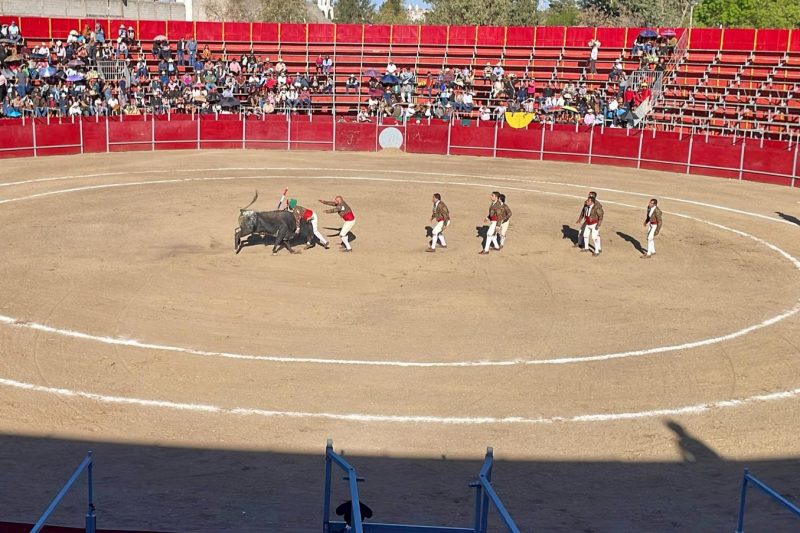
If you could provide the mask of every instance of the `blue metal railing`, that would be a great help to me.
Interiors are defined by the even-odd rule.
[[[355,533],[487,533],[490,504],[496,509],[508,531],[512,533],[521,533],[490,483],[493,464],[493,451],[491,447],[487,448],[485,459],[477,480],[469,485],[476,490],[474,524],[472,528],[375,523],[364,524],[361,515],[361,505],[357,483],[364,480],[357,477],[355,468],[340,455],[334,452],[332,442],[329,438],[326,448],[324,501],[323,506],[323,533],[339,533],[345,531],[346,523],[330,521],[332,468],[334,464],[345,471],[352,509],[351,529]]]
[[[798,507],[754,476],[749,473],[749,470],[745,469],[743,476],[736,533],[744,533],[744,523],[746,496],[749,483],[751,483],[798,517],[800,517],[800,507]]]
[[[92,453],[90,450],[86,457],[77,468],[69,479],[61,489],[33,527],[30,533],[39,533],[44,526],[47,520],[57,507],[85,469],[87,471],[88,483],[88,507],[85,519],[85,529],[86,533],[95,533],[96,529],[96,520],[95,509],[93,501],[93,477],[92,473],[93,463]]]

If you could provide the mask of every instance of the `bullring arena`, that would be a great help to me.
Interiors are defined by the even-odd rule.
[[[787,187],[664,172],[539,161],[416,155],[387,150],[374,154],[211,150],[133,154],[94,154],[6,160],[0,171],[0,240],[3,244],[0,381],[3,484],[1,520],[25,522],[38,515],[88,448],[94,451],[98,521],[105,528],[175,531],[317,531],[320,524],[324,442],[330,437],[365,479],[360,493],[382,522],[469,524],[473,495],[469,488],[487,444],[496,450],[494,485],[522,531],[732,531],[742,471],[747,466],[789,497],[800,494],[797,436],[800,432],[800,271],[800,194]],[[257,244],[232,251],[236,215],[258,189],[257,210],[273,209],[284,187],[306,207],[340,193],[357,214],[352,255],[317,247],[292,255]],[[580,254],[573,246],[576,216],[588,190],[596,190],[605,208],[602,255]],[[482,221],[493,189],[505,193],[514,213],[505,249],[480,257]],[[424,254],[432,193],[440,192],[453,214],[446,249]],[[756,530],[789,531],[797,524],[762,495],[752,495],[748,524]],[[640,261],[644,210],[650,197],[659,198],[665,221],[654,260]],[[51,522],[79,526],[86,505],[81,491],[68,497]],[[335,215],[321,214],[323,233],[331,236],[341,224]],[[346,500],[344,483],[334,477],[335,495]]]

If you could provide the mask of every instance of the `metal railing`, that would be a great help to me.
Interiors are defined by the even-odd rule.
[[[744,471],[741,492],[738,516],[737,522],[736,533],[744,533],[744,527],[745,509],[747,490],[750,483],[752,484],[795,515],[800,518],[800,508],[789,501],[770,487],[751,474],[746,468]]]
[[[351,530],[356,533],[488,533],[488,519],[490,504],[495,508],[507,530],[512,533],[520,533],[519,529],[504,506],[491,484],[491,478],[493,463],[493,451],[491,447],[487,448],[486,456],[477,480],[469,485],[477,489],[475,503],[474,524],[472,528],[376,523],[364,524],[361,512],[361,504],[357,483],[364,480],[357,476],[355,468],[340,455],[333,450],[332,440],[328,439],[326,449],[325,472],[325,490],[323,508],[323,533],[339,533],[345,531],[348,523],[330,520],[332,468],[334,464],[344,471],[348,487],[351,506]]]
[[[651,97],[638,106],[634,113],[642,123],[654,108],[656,104],[661,98],[664,92],[664,85],[686,55],[688,50],[688,39],[689,31],[685,31],[677,41],[673,51],[668,60],[664,66],[663,71],[652,71],[640,70],[633,73],[629,76],[628,81],[629,86],[639,87],[642,82],[647,82],[651,90]]]
[[[46,521],[55,510],[67,493],[70,490],[84,470],[87,470],[88,486],[88,506],[85,521],[85,529],[86,533],[95,533],[96,529],[96,522],[95,507],[93,501],[93,478],[92,474],[93,462],[92,453],[90,450],[87,455],[55,497],[36,523],[32,528],[30,533],[39,533],[45,525]]]

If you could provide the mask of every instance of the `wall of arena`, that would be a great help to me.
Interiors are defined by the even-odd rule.
[[[0,139],[0,158],[111,152],[198,149],[248,149],[358,151],[373,152],[388,148],[400,149],[410,153],[496,157],[609,165],[703,175],[800,187],[798,157],[800,146],[797,142],[764,140],[615,128],[557,125],[513,129],[493,122],[481,127],[423,121],[371,123],[358,123],[335,120],[332,116],[302,116],[268,115],[261,118],[227,114],[206,116],[178,115],[113,117],[107,120],[96,117],[70,120],[12,119],[5,121]]]
[[[187,7],[184,3],[170,2],[155,2],[151,0],[128,0],[127,8],[120,0],[109,1],[101,0],[0,0],[0,13],[13,13],[19,15],[46,17],[65,17],[88,18],[95,17],[110,18],[168,20],[192,20],[192,16],[187,18]],[[189,13],[196,18],[198,13]]]

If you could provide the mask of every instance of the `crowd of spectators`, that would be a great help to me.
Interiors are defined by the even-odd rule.
[[[314,94],[331,94],[333,90],[333,63],[329,55],[318,57],[315,72],[291,73],[281,58],[258,57],[252,52],[225,60],[215,57],[207,45],[200,48],[194,38],[187,36],[172,46],[164,37],[157,37],[149,47],[137,41],[133,27],[120,26],[116,38],[109,41],[102,26],[85,27],[83,32],[71,31],[66,41],[27,43],[15,24],[3,27],[4,37],[0,43],[0,117],[95,116],[150,113],[206,113],[235,112],[241,107],[249,113],[296,112],[311,111]]]
[[[16,24],[3,25],[0,49],[0,113],[7,117],[32,116],[36,117],[134,115],[144,113],[219,113],[240,111],[249,114],[311,112],[316,94],[334,94],[334,65],[330,55],[320,54],[305,72],[292,72],[282,59],[256,55],[252,50],[237,57],[218,58],[207,45],[201,46],[189,35],[172,45],[162,35],[143,46],[131,26],[120,25],[115,36],[109,39],[101,25],[71,31],[66,41],[27,43]],[[607,81],[598,88],[588,87],[586,81],[559,84],[553,81],[538,82],[524,72],[517,74],[506,70],[501,62],[487,63],[482,70],[468,66],[428,70],[422,75],[409,66],[398,66],[390,60],[382,70],[368,69],[362,75],[352,74],[344,81],[344,94],[359,95],[357,121],[370,121],[377,117],[456,120],[471,117],[482,121],[503,120],[506,112],[524,111],[535,115],[535,120],[545,123],[595,123],[604,121],[613,127],[633,123],[632,111],[651,94],[648,86],[631,87],[619,59],[610,70]],[[654,65],[662,64],[667,48],[637,41],[632,57],[648,57],[655,52],[660,58]],[[600,42],[591,40],[588,72],[594,71]],[[655,68],[649,58],[641,65]]]
[[[647,82],[640,82],[635,87],[622,68],[622,61],[616,60],[606,79],[598,88],[590,88],[586,81],[557,83],[553,81],[539,83],[525,72],[518,75],[506,71],[501,62],[489,63],[478,73],[468,66],[461,68],[444,67],[437,72],[429,71],[419,77],[413,68],[399,67],[390,61],[381,75],[373,71],[368,73],[366,102],[360,106],[357,120],[363,122],[370,121],[374,117],[391,116],[397,119],[477,119],[483,121],[504,120],[506,112],[526,112],[534,115],[533,120],[544,123],[581,123],[589,125],[604,122],[612,127],[631,126],[635,119],[633,111],[653,94]],[[359,80],[353,74],[346,82],[347,91],[359,87]],[[597,41],[589,46],[600,46]]]

